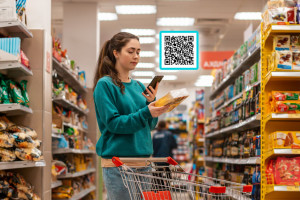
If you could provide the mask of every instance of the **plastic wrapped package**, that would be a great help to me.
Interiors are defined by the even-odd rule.
[[[37,139],[37,135],[36,131],[32,129],[27,127],[23,127],[24,130],[26,134],[30,136],[33,140]]]
[[[273,144],[274,148],[285,148],[300,149],[300,132],[292,131],[277,131],[272,134],[273,138]]]
[[[271,96],[271,100],[275,102],[276,101],[283,101],[296,100],[300,100],[300,91],[272,91]]]
[[[15,125],[16,124],[11,124],[7,127],[7,131],[13,133],[17,133],[26,131],[23,129],[23,127]]]
[[[290,49],[293,51],[299,51],[300,49],[300,36],[298,35],[291,35],[290,38],[291,42],[290,40]]]
[[[10,149],[0,148],[0,152],[1,162],[10,162],[15,160],[16,158],[16,157],[15,153],[13,149]]]
[[[11,96],[13,100],[14,103],[17,103],[25,106],[26,105],[24,97],[22,95],[21,89],[20,89],[16,83],[17,82],[11,81],[13,80],[8,80],[7,83],[9,87]]]
[[[276,101],[274,105],[273,103],[273,109],[272,107],[273,112],[278,113],[295,114],[296,114],[300,113],[300,101],[277,101],[277,103]]]
[[[296,70],[300,70],[300,51],[293,51],[292,54],[293,57],[292,60],[293,58],[292,63],[292,69],[296,71]]]
[[[289,35],[276,35],[275,37],[274,35],[273,41],[274,45],[273,43],[274,50],[281,51],[289,51],[290,49],[291,40],[291,36]]]
[[[74,191],[72,187],[68,186],[61,186],[59,187],[58,187],[52,190],[52,198],[63,199],[67,198],[71,198],[74,193]]]
[[[188,92],[186,88],[182,88],[184,89],[172,90],[167,94],[163,97],[156,101],[155,106],[157,107],[161,107],[167,105],[169,105],[170,106],[168,110],[166,111],[169,112],[171,111],[175,108],[184,100],[189,96]]]
[[[14,133],[13,135],[15,139],[14,143],[15,147],[20,148],[32,148],[36,147],[36,144],[32,138],[24,132],[20,132],[18,133]]]
[[[16,148],[15,153],[17,157],[21,160],[26,161],[26,160],[33,161],[38,161],[42,159],[42,155],[41,151],[36,148]]]
[[[275,66],[274,70],[276,71],[277,70],[292,70],[292,52],[290,51],[276,51],[276,59]]]
[[[275,172],[274,176],[275,180],[275,184],[286,185],[295,185],[295,183],[299,183],[300,181],[300,157],[288,158],[282,157],[278,157],[276,160],[275,169],[273,169]]]
[[[13,147],[14,143],[14,138],[10,133],[4,132],[0,132],[0,147],[7,148]]]
[[[21,93],[25,101],[25,106],[29,107],[29,99],[27,91],[27,83],[28,81],[27,80],[23,80],[20,82],[21,88]]]

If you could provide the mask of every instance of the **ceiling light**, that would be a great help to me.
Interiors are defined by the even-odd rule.
[[[140,53],[140,57],[154,57],[155,56],[155,52],[153,51],[141,51]]]
[[[153,37],[139,37],[139,40],[140,44],[151,44],[156,42],[155,38]]]
[[[154,33],[156,33],[154,29],[121,29],[121,32],[128,32],[138,36],[152,36],[156,34]]]
[[[160,35],[159,37],[159,34],[157,34],[155,35],[156,39],[159,39]]]
[[[164,75],[163,80],[176,80],[177,78],[177,76],[175,75]]]
[[[161,70],[158,66],[156,69],[157,72],[178,72],[178,70]]]
[[[156,14],[156,6],[154,5],[118,5],[117,4],[116,9],[117,14]]]
[[[98,20],[101,21],[113,21],[118,19],[118,17],[116,13],[109,13],[99,12],[98,15]]]
[[[160,49],[159,45],[157,45],[155,46],[156,50],[159,50]]]
[[[194,20],[196,19],[192,18],[186,18],[182,17],[184,18],[174,17],[176,18],[158,18],[157,22],[157,26],[193,26],[194,24]]]
[[[234,19],[239,20],[260,20],[262,19],[261,14],[262,16],[261,12],[237,12],[234,17]]]
[[[142,82],[140,83],[145,83],[146,84],[151,82],[153,80],[151,79],[146,79],[140,78],[138,79],[134,79],[136,80]]]
[[[210,75],[203,75],[199,77],[195,84],[195,86],[200,87],[211,87],[213,82],[214,77]]]
[[[135,71],[131,73],[135,76],[150,76],[150,77],[154,76],[154,72],[150,71]]]
[[[158,64],[160,61],[159,57],[158,56],[156,59],[155,57],[155,60]]]
[[[139,64],[135,67],[138,68],[154,68],[155,66],[155,64],[153,63],[137,63]]]

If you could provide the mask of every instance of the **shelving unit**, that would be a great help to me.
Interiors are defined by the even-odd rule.
[[[51,189],[57,188],[58,187],[62,185],[62,181],[58,180],[59,181],[52,182],[51,185]]]
[[[32,109],[21,105],[16,103],[11,103],[13,104],[0,104],[0,113],[3,113],[7,115],[8,116],[14,116],[18,115],[31,114],[33,113]]]
[[[300,30],[300,25],[270,25],[266,32],[262,31],[261,54],[262,59],[261,66],[262,66],[261,75],[262,79],[261,88],[262,93],[261,98],[261,110],[262,114],[261,127],[261,180],[261,200],[282,199],[295,199],[299,198],[300,187],[297,185],[292,186],[276,185],[272,177],[268,177],[266,173],[268,163],[270,159],[274,159],[280,156],[286,156],[291,157],[292,155],[296,156],[300,154],[299,149],[281,149],[270,147],[270,134],[276,131],[299,131],[300,114],[282,114],[270,113],[271,111],[269,104],[269,98],[268,94],[272,91],[299,91],[300,76],[300,72],[284,71],[268,71],[268,63],[267,58],[273,49],[273,36],[279,34],[286,34],[284,35],[295,33],[299,34]],[[271,178],[268,182],[267,178]]]
[[[17,169],[25,168],[36,167],[42,167],[46,166],[46,165],[45,161],[40,161],[36,162],[30,161],[15,161],[11,162],[0,162],[0,170],[4,170]]]
[[[87,195],[91,192],[95,191],[97,189],[95,188],[97,187],[93,186],[89,188],[81,191],[81,192],[73,196],[72,198],[68,199],[56,199],[59,200],[79,200]],[[56,200],[55,198],[54,200]]]
[[[55,154],[63,154],[67,153],[82,154],[95,154],[95,151],[91,150],[87,150],[83,149],[84,150],[76,149],[72,149],[66,148],[64,149],[53,149],[52,153]]]
[[[0,29],[5,29],[6,32],[11,36],[23,38],[32,38],[33,36],[33,35],[28,29],[21,21],[17,20],[13,21],[0,21]]]
[[[70,173],[63,175],[58,176],[57,178],[60,179],[74,178],[86,175],[97,171],[96,170],[95,168],[90,168],[92,169],[89,169],[82,171],[74,173]]]
[[[258,157],[253,157],[242,159],[226,158],[209,157],[207,157],[204,159],[208,162],[224,163],[228,164],[245,165],[255,165],[260,164],[260,158]]]
[[[64,98],[57,98],[53,99],[53,102],[62,106],[65,108],[69,109],[70,110],[74,110],[72,111],[79,112],[81,114],[86,115],[88,114],[88,110],[86,111],[87,110],[83,110],[76,105],[72,103]]]

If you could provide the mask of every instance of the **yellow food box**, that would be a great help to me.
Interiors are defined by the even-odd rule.
[[[161,107],[167,105],[169,105],[170,106],[168,110],[166,111],[169,112],[171,111],[175,108],[186,99],[189,95],[189,94],[186,88],[181,88],[183,89],[173,90],[172,90],[163,97],[156,101],[155,106],[157,107]]]
[[[279,148],[296,149],[300,149],[300,132],[294,131],[277,131],[272,134],[273,138],[273,148]]]

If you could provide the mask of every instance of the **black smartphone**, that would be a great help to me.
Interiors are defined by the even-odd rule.
[[[161,76],[155,76],[147,87],[150,91],[149,87],[152,86],[154,90],[155,88],[157,83],[160,82],[162,81],[160,80],[162,80],[164,76],[163,75]],[[145,89],[144,94],[146,94],[147,96],[148,93]]]

